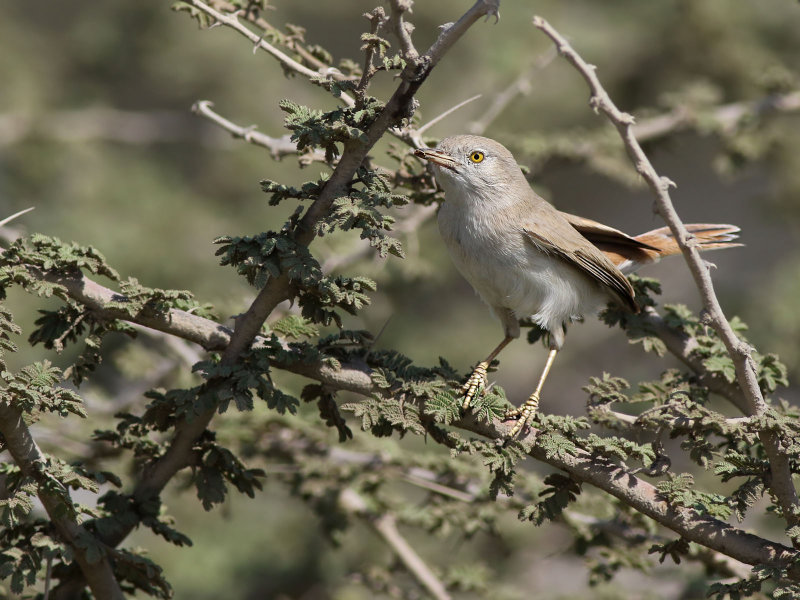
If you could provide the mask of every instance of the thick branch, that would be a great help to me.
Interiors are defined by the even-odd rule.
[[[595,67],[586,63],[559,33],[541,17],[534,17],[533,24],[553,40],[559,53],[576,68],[586,81],[591,91],[590,105],[607,116],[618,131],[637,172],[645,179],[656,198],[656,209],[668,225],[682,252],[700,293],[710,323],[723,342],[735,366],[737,381],[742,392],[745,412],[750,416],[761,416],[768,408],[759,385],[751,347],[738,338],[723,312],[716,295],[708,268],[678,215],[670,198],[669,188],[675,184],[665,177],[659,176],[635,137],[633,116],[619,110],[610,98],[597,77]],[[770,459],[771,478],[770,487],[778,500],[785,519],[791,526],[800,523],[800,502],[793,484],[789,462],[782,450],[780,439],[774,432],[762,432],[759,436]]]
[[[700,515],[693,510],[683,507],[673,507],[659,497],[657,488],[631,473],[626,467],[579,450],[575,455],[548,456],[543,448],[534,446],[529,455],[540,461],[565,471],[578,480],[594,485],[690,541],[717,551],[750,565],[765,564],[785,567],[799,555],[791,548],[745,532],[722,521]],[[346,390],[369,396],[381,392],[373,384],[367,368],[344,364],[340,371],[321,365],[289,365],[288,370],[319,380],[332,388]],[[493,439],[506,439],[513,424],[498,421],[488,424],[479,421],[470,414],[452,424],[456,427]]]
[[[744,532],[721,521],[701,516],[689,509],[671,507],[658,497],[655,487],[634,475],[624,467],[584,453],[573,456],[547,457],[543,450],[534,447],[530,455],[541,461],[568,472],[575,478],[593,485],[615,496],[627,504],[689,540],[751,565],[760,564],[783,565],[797,556],[793,549]],[[100,314],[112,318],[125,318],[198,343],[207,349],[218,349],[234,334],[229,329],[207,319],[174,310],[163,316],[153,315],[131,318],[102,307],[113,299],[119,301],[120,295],[82,276],[76,276],[72,282],[63,277],[59,281],[75,299],[85,303]],[[284,364],[274,362],[273,366],[316,380],[333,390],[347,391],[365,396],[386,393],[373,385],[367,364],[343,363],[340,369],[321,363],[310,364],[299,362]],[[159,490],[156,484],[165,485],[171,469],[183,464],[178,448],[190,441],[179,432],[174,442],[176,449],[159,472],[150,473],[136,489],[136,497],[142,500]],[[477,421],[471,414],[454,423],[455,427],[493,439],[505,439],[512,425],[499,421],[488,424]],[[675,343],[666,346],[690,367],[693,363],[687,355],[692,345],[675,337]],[[115,539],[104,542],[116,543]]]
[[[326,215],[335,199],[347,193],[347,187],[374,144],[404,116],[413,113],[413,96],[448,49],[482,16],[496,13],[500,0],[478,0],[455,24],[443,29],[435,43],[419,61],[412,61],[404,72],[401,83],[382,111],[366,132],[367,142],[355,141],[346,145],[338,164],[320,194],[301,219],[295,239],[299,244],[308,245],[314,239],[315,224]],[[177,425],[175,434],[165,454],[146,467],[133,493],[135,500],[141,502],[157,497],[171,478],[188,464],[195,440],[204,432],[216,412],[214,408]],[[244,350],[252,344],[266,319],[280,302],[291,296],[291,281],[286,273],[272,279],[261,290],[247,311],[239,318],[221,357],[222,365],[233,365]],[[187,0],[191,5],[214,17],[217,21],[234,29],[277,58],[286,66],[308,77],[317,77],[316,73],[288,57],[241,24],[236,17],[220,13],[199,0]],[[119,533],[104,541],[111,546],[122,541],[130,531],[129,527],[120,529]],[[348,106],[353,104],[353,99],[343,94],[342,99]],[[208,381],[209,386],[215,385],[214,381]]]
[[[92,535],[75,521],[65,516],[61,499],[42,490],[41,485],[37,485],[38,496],[63,541],[71,547],[76,561],[92,592],[96,598],[107,598],[111,600],[122,600],[123,596],[107,555],[94,562],[88,560],[85,545],[78,540]],[[40,469],[45,463],[45,458],[32,436],[29,429],[25,423],[21,412],[5,402],[0,402],[0,434],[2,434],[5,449],[9,451],[14,461],[25,475],[40,483],[41,476]]]
[[[207,350],[221,350],[230,342],[231,330],[211,320],[177,309],[170,309],[166,314],[147,311],[143,311],[131,317],[125,310],[107,307],[111,302],[122,302],[126,300],[123,295],[101,285],[83,275],[44,274],[39,269],[29,268],[31,274],[51,282],[64,286],[70,297],[107,319],[119,319],[129,321],[197,343]]]

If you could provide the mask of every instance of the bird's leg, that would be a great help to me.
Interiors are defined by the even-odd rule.
[[[464,395],[462,409],[467,410],[479,390],[485,388],[487,383],[487,369],[496,356],[515,338],[509,335],[507,335],[494,350],[488,355],[486,359],[480,362],[475,368],[466,383],[462,386],[461,390]]]
[[[542,388],[558,351],[558,348],[551,348],[542,374],[535,390],[523,405],[516,409],[508,412],[505,416],[506,419],[516,418],[517,422],[512,429],[509,435],[512,438],[518,434],[537,412]]]

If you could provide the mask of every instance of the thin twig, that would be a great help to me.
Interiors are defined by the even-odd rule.
[[[710,323],[723,342],[734,364],[737,379],[746,403],[746,413],[750,416],[761,416],[768,408],[761,391],[752,354],[753,348],[737,336],[724,314],[715,292],[709,270],[678,215],[670,198],[669,188],[676,185],[666,177],[659,176],[635,137],[633,117],[617,108],[599,81],[595,67],[586,63],[561,35],[545,20],[538,16],[533,19],[534,26],[544,32],[554,43],[559,53],[576,68],[586,81],[591,91],[590,106],[606,115],[618,131],[637,172],[645,179],[656,198],[656,208],[669,227],[682,252],[700,293]],[[770,460],[771,479],[770,487],[777,498],[787,523],[793,525],[800,523],[800,502],[792,481],[792,475],[788,459],[782,449],[778,436],[772,432],[764,431],[759,435]]]
[[[419,474],[412,472],[403,474],[402,478],[409,483],[418,487],[431,491],[440,495],[454,499],[466,503],[470,503],[476,500],[476,496],[448,486],[443,485],[429,478],[420,476]]]
[[[225,14],[216,10],[201,0],[186,0],[189,4],[211,16],[219,23],[235,30],[248,39],[257,47],[267,52],[288,68],[311,79],[319,78],[321,73],[308,68],[290,57],[280,50],[269,43],[265,39],[252,31],[241,23],[235,14]],[[352,107],[355,103],[353,98],[342,91],[339,97],[343,103]]]
[[[646,424],[642,418],[647,415],[644,413],[637,415],[630,415],[609,409],[604,409],[604,412],[610,416],[628,425],[636,425],[642,427]],[[751,422],[751,417],[739,417],[737,418],[730,418],[724,419],[724,425],[732,427],[737,427]],[[669,422],[659,421],[658,426],[681,424],[687,426],[691,426],[692,419],[680,417],[673,417]],[[662,405],[650,410],[665,410],[670,407],[666,405]]]
[[[532,87],[531,81],[536,74],[552,62],[557,55],[556,51],[551,50],[542,54],[535,59],[532,66],[526,69],[506,88],[494,96],[494,100],[478,121],[473,122],[469,128],[470,132],[477,135],[483,135],[491,124],[507,107],[517,96],[527,94]]]
[[[398,38],[400,43],[401,55],[405,60],[416,60],[419,55],[415,47],[411,38],[411,33],[413,30],[413,25],[404,21],[404,12],[410,12],[412,3],[407,0],[391,0],[390,3],[392,15],[392,22],[394,26],[395,33]]]
[[[1,220],[0,221],[0,227],[3,227],[18,217],[23,215],[33,210],[36,207],[29,207],[11,215]]]
[[[448,109],[424,125],[417,129],[417,134],[421,135],[428,129],[455,111],[469,103],[481,97],[480,93],[463,101]]]
[[[133,145],[182,142],[187,141],[208,143],[204,131],[199,132],[193,119],[183,111],[161,110],[137,111],[123,110],[109,107],[93,106],[72,110],[55,110],[42,113],[14,112],[0,114],[0,148],[7,147],[30,138],[53,140],[68,143],[82,143],[88,141],[101,140]]]
[[[202,100],[196,102],[192,107],[192,112],[211,121],[232,134],[234,138],[239,138],[258,146],[268,149],[273,158],[278,159],[290,155],[299,155],[296,143],[292,141],[288,134],[277,138],[266,135],[255,130],[255,126],[242,127],[223,117],[211,109],[214,105],[211,101]],[[317,150],[309,155],[300,157],[307,164],[312,161],[325,162],[325,152]]]
[[[409,571],[428,592],[437,600],[450,600],[451,596],[444,585],[428,567],[426,563],[406,540],[398,530],[394,515],[387,513],[376,516],[369,510],[363,498],[350,488],[345,488],[339,496],[340,504],[347,512],[364,517],[404,564]]]
[[[43,596],[43,600],[49,600],[50,593],[50,589],[52,578],[52,556],[48,554],[47,559]]]
[[[280,30],[258,15],[258,11],[249,11],[245,12],[232,4],[223,0],[209,0],[208,4],[221,11],[229,13],[235,13],[251,23],[252,23],[264,31],[272,31],[280,36]],[[294,37],[290,37],[287,41],[287,46],[293,51],[301,56],[303,60],[317,68],[319,72],[328,73],[335,79],[346,79],[346,77],[315,56]],[[268,5],[267,8],[274,9],[274,7]]]
[[[356,89],[356,95],[360,98],[364,95],[369,86],[370,81],[377,71],[373,63],[376,47],[370,43],[365,50],[364,65],[361,78]],[[370,21],[370,31],[372,35],[377,35],[387,20],[383,7],[378,6],[369,13],[362,15]]]
[[[697,126],[699,120],[708,128],[709,124],[727,133],[732,133],[745,118],[759,118],[776,113],[787,113],[800,111],[800,90],[784,94],[775,94],[753,101],[736,102],[718,106],[698,115],[684,107],[679,107],[667,113],[646,119],[634,125],[633,132],[638,142],[649,141]]]

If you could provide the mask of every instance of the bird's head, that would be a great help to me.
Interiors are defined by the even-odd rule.
[[[524,177],[511,152],[501,144],[491,139],[473,135],[459,135],[445,138],[433,149],[417,149],[415,155],[428,161],[433,165],[437,180],[444,190],[447,197],[466,195],[480,195],[485,192],[495,192],[507,186],[520,183],[520,179],[525,182]]]

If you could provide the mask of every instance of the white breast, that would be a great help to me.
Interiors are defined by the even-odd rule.
[[[490,307],[511,309],[518,318],[532,317],[535,322],[547,330],[554,332],[571,319],[594,311],[608,300],[608,295],[595,281],[561,259],[543,253],[527,240],[520,223],[507,222],[497,215],[509,214],[505,211],[470,210],[470,203],[444,201],[437,218],[441,235],[457,268]]]

